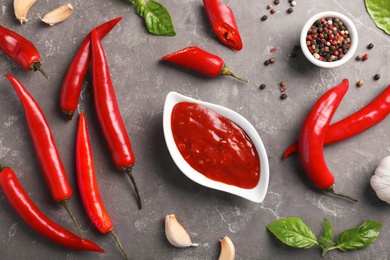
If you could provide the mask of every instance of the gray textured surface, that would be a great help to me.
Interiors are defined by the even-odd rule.
[[[324,216],[333,222],[335,236],[344,229],[360,225],[366,218],[383,222],[383,229],[377,241],[367,249],[346,253],[334,251],[328,253],[326,259],[389,259],[389,223],[390,206],[378,199],[368,182],[380,159],[390,153],[389,119],[353,138],[325,148],[326,160],[336,179],[336,189],[359,199],[356,204],[317,191],[304,174],[296,155],[281,161],[283,150],[297,138],[301,123],[317,99],[327,90],[347,78],[352,82],[349,90],[335,115],[334,120],[341,119],[368,103],[390,83],[388,69],[390,36],[377,29],[365,10],[364,1],[319,1],[299,0],[292,14],[287,14],[288,1],[284,0],[276,7],[277,13],[271,16],[266,9],[267,1],[224,1],[234,10],[244,43],[243,51],[234,52],[221,44],[211,30],[200,0],[160,0],[171,13],[177,33],[176,37],[158,37],[147,33],[142,20],[135,12],[135,7],[127,1],[80,0],[75,2],[75,10],[69,20],[52,28],[41,23],[38,17],[57,6],[57,1],[39,0],[29,12],[29,22],[21,27],[14,18],[11,0],[1,2],[0,23],[30,39],[40,49],[44,68],[51,77],[49,81],[38,73],[25,71],[1,52],[0,59],[0,163],[12,167],[33,200],[44,213],[62,225],[75,232],[73,225],[65,211],[51,199],[36,159],[21,106],[10,85],[3,75],[8,72],[20,79],[38,101],[46,115],[56,140],[74,191],[71,207],[87,238],[94,241],[106,250],[105,254],[73,251],[59,246],[36,234],[20,219],[0,192],[0,259],[122,259],[121,254],[112,237],[100,234],[91,224],[82,206],[75,180],[74,145],[77,120],[65,122],[58,106],[60,86],[67,67],[86,34],[94,27],[110,19],[120,16],[125,17],[103,41],[119,103],[133,146],[137,161],[133,171],[140,190],[144,208],[138,211],[129,178],[115,170],[94,114],[91,90],[90,75],[86,78],[78,110],[85,112],[89,122],[101,195],[114,222],[116,231],[131,259],[217,259],[220,251],[219,239],[228,234],[236,247],[236,259],[321,259],[319,247],[306,250],[293,249],[283,245],[266,230],[267,224],[281,217],[300,216],[319,236]],[[174,164],[165,145],[162,128],[162,115],[165,96],[173,90],[191,97],[225,106],[239,112],[253,124],[262,138],[268,153],[270,166],[270,183],[268,193],[263,203],[256,204],[234,196],[202,187],[187,179]],[[295,59],[289,57],[294,45],[299,43],[300,28],[311,15],[326,10],[340,11],[355,21],[359,34],[358,54],[369,53],[370,59],[365,62],[351,61],[339,68],[330,70],[315,68],[308,63],[300,52]],[[196,45],[222,57],[232,70],[250,80],[249,85],[228,77],[212,79],[161,62],[160,57],[190,45]],[[165,215],[175,213],[199,247],[184,249],[173,248],[165,238],[163,220]],[[277,84],[283,80],[287,81],[288,100],[281,100]],[[266,68],[262,62],[274,55],[278,62]],[[366,84],[359,89],[354,83],[361,78]],[[383,77],[378,81],[371,80],[376,72]],[[262,23],[259,18],[268,13],[269,19]],[[366,46],[371,42],[375,44],[374,49],[367,51]],[[258,88],[262,82],[268,85],[262,92]],[[278,50],[274,53],[269,52],[272,47]]]

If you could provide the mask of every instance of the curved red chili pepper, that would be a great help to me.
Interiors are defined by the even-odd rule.
[[[6,74],[6,76],[10,82],[18,96],[24,109],[25,115],[29,130],[34,146],[36,154],[46,181],[52,196],[56,202],[61,202],[74,222],[81,236],[81,230],[68,206],[68,201],[72,195],[72,190],[67,177],[66,172],[61,159],[53,136],[50,128],[42,110],[34,98],[18,80],[10,74]]]
[[[41,59],[40,54],[34,44],[22,36],[15,32],[11,30],[0,25],[0,50],[14,60],[18,64],[27,70],[39,71],[47,78],[48,78],[47,74],[42,70],[41,65]]]
[[[139,208],[142,208],[140,196],[132,172],[132,168],[135,162],[135,158],[133,153],[131,144],[120,112],[112,82],[108,65],[103,47],[98,37],[96,30],[92,30],[91,36],[92,56],[92,77],[94,100],[95,107],[99,123],[108,145],[116,167],[125,171],[129,176],[134,186],[137,197]]]
[[[74,113],[77,108],[79,98],[82,86],[83,81],[91,60],[90,39],[90,32],[83,41],[70,65],[69,66],[62,83],[60,95],[60,106],[61,110],[65,113],[67,119],[71,120]],[[100,40],[104,38],[107,33],[123,18],[119,17],[109,21],[95,28],[98,34]]]
[[[126,259],[128,258],[118,238],[113,230],[114,225],[104,206],[103,202],[101,198],[96,177],[93,158],[92,149],[89,136],[87,122],[83,113],[80,113],[76,141],[76,164],[78,184],[84,207],[91,221],[103,234],[110,233],[114,237]]]
[[[211,23],[213,29],[216,34],[221,41],[227,46],[237,51],[241,50],[243,46],[241,38],[235,18],[233,12],[230,7],[223,3],[217,0],[203,0],[204,7],[207,15]]]
[[[191,46],[175,52],[165,56],[162,59],[183,67],[199,72],[207,76],[212,77],[216,77],[220,75],[227,75],[232,76],[236,78],[245,82],[249,81],[236,75],[229,70],[226,66],[223,60],[219,57],[195,46]]]
[[[325,138],[324,143],[326,145],[341,141],[358,134],[364,131],[380,122],[387,117],[390,112],[390,85],[373,100],[368,104],[356,112],[345,118],[331,125],[330,125]],[[288,147],[284,153],[283,157],[286,158],[291,154],[299,151],[298,142],[297,142]]]
[[[302,126],[299,140],[300,160],[307,175],[318,189],[325,190],[334,194],[356,201],[356,200],[349,197],[343,194],[337,193],[333,190],[334,183],[334,177],[328,168],[324,158],[323,149],[324,140],[331,120],[336,110],[347,91],[349,86],[349,81],[345,78],[342,83],[326,92],[315,104],[310,113],[305,120]]]
[[[26,223],[38,233],[43,236],[63,246],[74,249],[79,250],[95,251],[100,252],[105,252],[104,250],[91,241],[79,237],[59,225],[50,219],[43,213],[39,209],[30,198],[20,183],[14,171],[10,168],[0,166],[0,187],[4,195],[13,208]]]

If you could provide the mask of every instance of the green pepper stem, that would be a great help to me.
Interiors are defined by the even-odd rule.
[[[229,68],[224,64],[220,73],[220,75],[228,75],[233,77],[239,80],[243,81],[247,83],[249,82],[248,80],[239,76],[238,76],[232,72],[231,72]]]
[[[128,257],[119,239],[116,234],[115,234],[113,230],[110,230],[109,232],[114,238],[119,247],[123,254],[126,260],[128,260]]]
[[[33,71],[37,71],[37,70],[43,74],[48,80],[49,78],[49,77],[44,71],[41,67],[41,62],[35,62],[31,64],[31,68]]]
[[[132,174],[132,167],[127,167],[126,170],[126,172],[130,178],[131,181],[134,187],[137,199],[137,201],[139,209],[142,209],[142,203],[138,188],[135,181],[134,176]]]
[[[61,201],[62,204],[66,210],[76,226],[77,229],[82,240],[84,240],[84,237],[81,231],[81,229],[74,216],[70,210],[69,206],[69,202],[68,199],[65,199]]]
[[[358,200],[349,196],[345,194],[341,193],[335,191],[333,185],[327,189],[325,190],[328,192],[334,195],[348,199],[354,202],[357,202]]]

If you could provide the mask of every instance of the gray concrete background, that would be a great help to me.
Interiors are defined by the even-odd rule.
[[[287,0],[282,0],[273,16],[265,8],[271,1],[225,1],[233,10],[245,45],[241,52],[233,51],[222,45],[212,31],[200,0],[159,0],[171,13],[177,34],[175,37],[159,37],[147,33],[143,21],[135,12],[135,6],[128,1],[114,0],[75,1],[73,14],[66,22],[50,27],[40,21],[39,16],[65,2],[47,0],[37,1],[28,14],[29,22],[22,27],[13,16],[12,0],[1,1],[0,23],[30,39],[41,52],[44,68],[51,78],[47,80],[38,72],[25,71],[0,52],[0,163],[12,167],[32,199],[45,214],[71,231],[76,232],[66,212],[52,200],[40,170],[19,100],[3,74],[10,73],[22,81],[41,106],[51,127],[74,191],[71,208],[82,226],[85,236],[105,249],[107,253],[80,252],[61,247],[38,235],[23,222],[0,193],[0,259],[121,259],[122,255],[111,236],[100,234],[88,219],[80,199],[75,178],[74,147],[77,118],[70,122],[65,121],[59,109],[59,96],[61,81],[69,64],[83,39],[92,28],[119,16],[124,18],[103,41],[121,111],[132,142],[137,161],[133,171],[141,193],[144,209],[138,210],[129,178],[115,169],[95,116],[92,99],[90,73],[86,78],[78,110],[85,112],[88,120],[101,195],[115,225],[114,229],[121,240],[128,255],[133,259],[217,259],[220,251],[219,239],[228,234],[235,245],[237,259],[321,259],[319,246],[307,250],[290,248],[281,244],[266,229],[267,224],[281,217],[298,216],[319,236],[323,217],[332,221],[335,236],[345,229],[357,226],[367,219],[383,222],[383,228],[376,242],[366,249],[345,253],[336,250],[328,253],[326,259],[389,259],[389,222],[390,206],[379,200],[368,183],[380,160],[390,154],[389,119],[355,137],[325,148],[325,158],[336,179],[336,189],[359,199],[356,204],[318,191],[305,176],[297,156],[281,160],[283,150],[297,138],[301,124],[315,102],[325,91],[341,82],[344,77],[350,80],[350,88],[334,117],[335,122],[364,106],[389,85],[390,36],[378,29],[367,14],[363,1],[344,0],[318,1],[298,0],[292,15],[285,12],[290,7]],[[163,103],[169,91],[176,91],[191,97],[225,106],[236,111],[248,119],[258,131],[267,149],[270,166],[270,182],[268,192],[264,202],[257,204],[232,195],[202,187],[185,177],[174,164],[165,145],[162,127]],[[295,59],[289,57],[293,47],[299,43],[300,29],[310,16],[325,10],[339,11],[352,19],[359,33],[359,46],[356,54],[368,53],[371,57],[365,62],[351,61],[336,69],[313,68],[300,51]],[[230,69],[251,81],[247,84],[229,77],[210,78],[161,62],[160,57],[191,45],[196,45],[223,58]],[[179,249],[172,247],[164,237],[164,216],[173,212],[195,241],[201,244],[198,248]],[[286,80],[288,98],[281,101],[278,83]],[[273,56],[278,60],[275,64],[265,67],[262,62]],[[360,79],[366,82],[360,89],[354,84]],[[257,88],[262,82],[268,85],[264,91]],[[377,72],[382,76],[378,82],[372,79]],[[375,48],[367,51],[366,46],[372,42]],[[259,20],[265,13],[269,18],[264,22]],[[269,52],[274,46],[276,53]]]

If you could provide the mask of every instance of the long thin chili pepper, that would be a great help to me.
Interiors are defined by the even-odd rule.
[[[234,14],[230,7],[223,3],[217,0],[203,0],[204,7],[212,27],[214,31],[223,44],[237,51],[241,50],[243,46],[242,41],[237,24],[235,18]]]
[[[228,75],[236,78],[245,82],[248,82],[248,80],[240,77],[231,72],[227,67],[222,59],[218,56],[210,53],[198,47],[194,46],[191,46],[175,52],[162,57],[162,59],[183,67],[199,72],[207,76],[212,77],[216,77],[220,75]]]
[[[329,124],[336,110],[349,87],[349,81],[345,78],[342,83],[326,92],[315,104],[310,113],[305,120],[302,126],[299,140],[300,160],[307,175],[318,189],[324,190],[333,194],[352,200],[356,202],[356,200],[346,195],[334,191],[334,177],[328,168],[323,153],[323,147],[325,136],[329,126]]]
[[[91,241],[79,237],[64,228],[50,219],[38,208],[30,198],[19,181],[14,171],[11,168],[0,166],[0,187],[4,195],[13,208],[26,223],[34,230],[41,235],[63,246],[74,249],[79,250],[95,251],[100,252],[105,252],[104,250]]]
[[[48,76],[41,67],[41,59],[40,54],[34,44],[19,34],[7,28],[0,25],[0,49],[3,53],[7,55],[26,70],[40,71],[47,79]]]
[[[109,68],[103,47],[98,37],[96,30],[92,30],[91,36],[92,56],[92,83],[94,98],[94,103],[98,119],[104,136],[111,152],[115,164],[118,169],[126,171],[132,181],[136,194],[139,208],[142,208],[141,198],[134,178],[132,174],[132,169],[135,162],[135,158],[133,153],[131,144],[120,112],[110,74]]]
[[[72,195],[72,190],[69,182],[61,159],[52,133],[44,114],[39,105],[31,94],[26,89],[19,80],[18,80],[10,74],[6,74],[6,76],[10,82],[18,96],[24,109],[25,115],[29,130],[34,146],[36,154],[49,189],[54,200],[62,204],[74,222],[81,237],[83,237],[79,226],[75,218],[69,208],[68,202]]]
[[[67,119],[71,120],[75,111],[77,108],[83,81],[89,66],[91,58],[91,54],[90,33],[84,39],[75,56],[69,66],[62,83],[60,95],[60,109],[64,112]],[[109,21],[95,28],[98,34],[100,40],[104,38],[119,21],[122,20],[122,16],[117,18]]]
[[[379,123],[390,114],[390,85],[373,100],[368,104],[359,110],[347,117],[331,125],[330,125],[325,138],[324,143],[326,145],[341,141],[356,135]],[[298,141],[286,149],[283,155],[284,158],[287,158],[290,154],[298,152],[299,148]]]
[[[87,122],[84,113],[80,113],[76,141],[76,164],[78,185],[83,204],[91,221],[103,234],[110,233],[115,239],[126,259],[128,258],[123,247],[113,229],[114,225],[104,206],[103,202],[100,195],[94,165],[92,149],[89,136]]]

